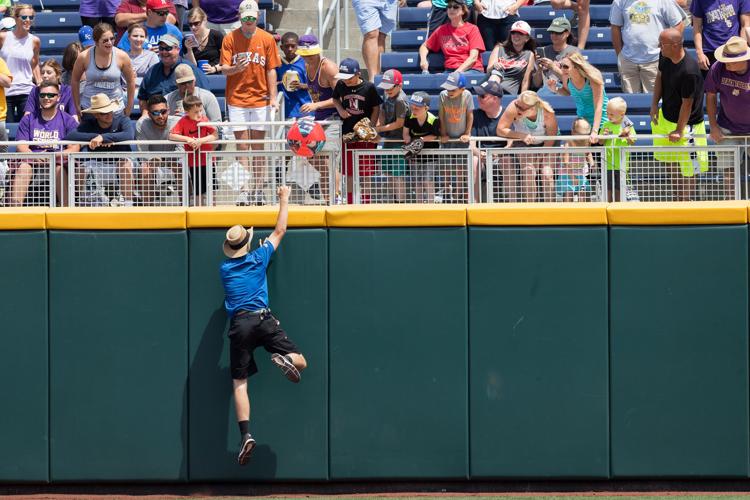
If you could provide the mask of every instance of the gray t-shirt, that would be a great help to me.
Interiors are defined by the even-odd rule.
[[[386,97],[383,102],[384,124],[388,124],[393,122],[400,118],[405,119],[407,114],[409,111],[409,106],[406,94],[401,90],[399,94],[393,99]],[[400,127],[399,129],[387,132],[383,136],[384,138],[393,139],[403,139],[402,130]]]
[[[156,127],[150,117],[147,116],[138,120],[136,124],[136,140],[161,140],[168,141],[171,130],[180,119],[175,116],[169,116],[167,122],[166,127],[163,129]],[[138,150],[144,152],[167,152],[177,150],[178,143],[170,145],[138,144]]]
[[[149,50],[143,50],[141,54],[135,57],[131,56],[131,63],[136,75],[136,87],[139,87],[144,76],[149,69],[154,65],[159,62],[158,56],[153,52]]]
[[[202,102],[205,114],[210,121],[215,122],[222,121],[221,111],[217,99],[210,91],[196,86],[194,93]],[[179,93],[179,89],[168,93],[166,97],[170,115],[175,115],[182,116],[184,110],[182,102],[185,97]]]
[[[560,51],[555,51],[552,45],[546,46],[538,49],[542,57],[547,58],[553,61],[559,61],[568,55],[574,53],[580,53],[580,49],[576,46],[567,44],[565,48]],[[544,80],[544,85],[546,85],[547,80],[553,80],[560,81],[556,74],[548,70],[543,70]]]
[[[613,0],[609,18],[610,24],[621,27],[623,44],[622,55],[626,60],[638,64],[644,64],[658,61],[660,51],[658,41],[659,35],[664,29],[676,26],[683,18],[682,11],[673,0]]]
[[[441,91],[439,98],[439,105],[445,120],[445,129],[449,138],[458,138],[466,132],[467,116],[473,112],[474,108],[474,104],[472,96],[468,90],[465,89],[457,98],[453,99],[449,98],[447,90]]]
[[[493,67],[489,68],[491,74],[496,74],[502,77],[501,85],[505,93],[513,95],[519,94],[528,65],[532,56],[532,52],[528,50],[523,50],[518,54],[510,53],[501,45],[499,49],[497,62]]]

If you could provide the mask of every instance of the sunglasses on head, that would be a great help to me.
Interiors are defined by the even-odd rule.
[[[193,22],[189,22],[189,26],[192,27],[196,27],[201,25],[202,21],[195,21]]]
[[[54,98],[58,96],[58,93],[40,93],[39,96],[44,99],[50,99]]]
[[[23,21],[27,21],[29,20],[33,21],[35,17],[34,15],[19,15],[21,16],[17,16]]]
[[[161,116],[167,113],[168,110],[164,109],[165,110],[150,110],[149,113],[150,114],[154,116]]]
[[[164,11],[155,11],[157,10],[153,11],[156,15],[162,16],[166,16],[170,13],[169,12],[168,10]]]
[[[242,18],[241,17],[241,22],[254,22],[258,19],[255,17],[251,16],[247,16]]]

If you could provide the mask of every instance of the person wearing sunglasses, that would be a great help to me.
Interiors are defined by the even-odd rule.
[[[188,12],[188,22],[191,33],[185,36],[185,39],[182,52],[186,59],[195,65],[206,74],[213,74],[218,72],[217,68],[220,61],[220,53],[224,37],[223,32],[218,30],[209,28],[206,13],[199,7],[195,7]],[[201,64],[197,64],[200,60]]]
[[[177,24],[177,12],[173,3],[168,0],[121,0],[115,16],[115,22],[117,29],[117,44],[121,40],[130,25],[137,23],[146,23],[148,16],[148,10],[156,10],[160,12],[167,11],[166,18],[166,22],[173,25]]]
[[[170,116],[166,98],[158,93],[148,98],[146,115],[136,122],[135,140],[140,141],[169,141],[169,133],[179,120],[178,116]],[[140,161],[140,168],[138,184],[144,206],[150,206],[156,204],[155,195],[159,192],[156,188],[157,178],[163,175],[169,177],[173,185],[181,185],[177,179],[181,179],[181,165],[177,165],[176,162],[164,159],[151,158]],[[179,146],[175,143],[163,144],[145,144],[139,143],[137,147],[139,152],[175,152]]]
[[[16,21],[16,26],[12,31],[0,32],[0,56],[7,64],[9,70],[13,77],[11,85],[5,92],[8,110],[8,121],[17,122],[21,120],[28,97],[34,87],[34,82],[42,82],[39,61],[41,45],[40,39],[30,33],[34,22],[35,14],[33,7],[28,4],[16,4],[13,9],[13,16]]]
[[[453,0],[424,0],[417,5],[420,7],[432,7],[428,16],[428,36],[433,34],[440,26],[450,22],[449,13],[449,7]],[[466,7],[466,11],[464,19],[469,19],[469,15],[472,11],[474,6],[474,0],[465,0],[456,3],[462,4]]]
[[[244,0],[240,6],[239,15],[242,26],[225,37],[222,45],[220,71],[227,76],[226,91],[229,121],[238,124],[233,127],[236,140],[263,140],[267,126],[266,122],[275,119],[274,113],[278,110],[276,68],[280,66],[281,62],[275,39],[272,35],[257,27],[259,11],[257,3],[253,0]],[[253,161],[252,185],[243,186],[236,203],[240,205],[254,204],[261,205],[265,203],[261,190],[267,175],[264,157],[254,156]],[[257,150],[263,150],[263,142],[237,144],[238,151]],[[243,155],[238,158],[243,167],[251,167],[248,155]]]
[[[78,124],[72,116],[59,108],[60,86],[56,81],[47,80],[40,83],[38,96],[39,100],[32,111],[21,119],[16,135],[16,141],[33,141],[41,144],[18,144],[16,148],[18,153],[24,153],[57,152],[56,167],[57,185],[62,188],[57,189],[58,202],[65,206],[67,199],[67,163],[66,153],[79,151],[79,147],[75,145],[69,145],[63,150],[61,146],[56,147],[53,143],[63,139],[71,132],[77,128]],[[35,170],[45,178],[49,176],[49,163],[48,159],[34,160],[22,160],[13,171],[10,203],[13,207],[25,205],[28,190],[34,176]]]
[[[168,7],[171,5],[167,0],[149,0],[147,6],[145,23],[143,24],[146,30],[146,39],[143,46],[148,50],[157,52],[157,48],[160,38],[164,35],[169,34],[176,37],[182,45],[183,36],[181,31],[173,24],[167,22],[167,17],[169,13]],[[123,36],[120,40],[117,47],[127,52],[130,52],[130,41],[128,36]]]
[[[142,114],[146,114],[148,100],[151,95],[160,94],[164,96],[178,89],[176,67],[181,64],[189,66],[194,75],[196,85],[204,89],[209,87],[208,80],[205,74],[188,61],[180,56],[178,39],[168,34],[161,37],[158,44],[158,50],[159,62],[150,68],[144,77],[138,92],[138,97]]]
[[[477,26],[465,21],[469,15],[469,10],[466,4],[466,0],[449,0],[447,8],[449,23],[439,26],[419,48],[420,66],[423,72],[428,72],[429,66],[427,57],[429,52],[442,52],[445,58],[444,69],[464,73],[472,71],[484,72],[481,55],[485,50],[485,46]]]
[[[41,66],[42,82],[53,82],[59,84],[58,109],[72,115],[77,120],[72,94],[72,90],[70,86],[61,82],[63,69],[55,59],[47,59]],[[40,98],[39,96],[41,89],[39,85],[32,90],[24,110],[25,115],[35,112],[38,108],[40,104]]]
[[[85,75],[86,84],[82,87],[74,83],[72,88],[75,111],[79,118],[83,118],[81,109],[90,107],[90,100],[94,95],[103,93],[118,106],[118,113],[129,116],[133,108],[136,82],[131,60],[127,53],[113,46],[115,38],[114,29],[109,25],[102,23],[94,27],[93,36],[95,44],[80,53],[73,68],[72,82],[80,82]],[[123,92],[122,80],[125,79],[127,92]]]
[[[240,8],[241,0],[192,0],[192,9],[200,8],[205,12],[207,21],[207,27],[211,30],[215,30],[227,35],[241,26],[238,13]]]

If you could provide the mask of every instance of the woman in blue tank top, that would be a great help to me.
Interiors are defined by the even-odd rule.
[[[591,144],[597,143],[596,136],[602,123],[602,118],[606,113],[608,98],[605,92],[603,78],[601,72],[586,61],[580,53],[570,53],[559,62],[562,72],[562,87],[558,89],[549,88],[561,95],[571,95],[576,103],[576,109],[578,117],[583,118],[591,125]]]

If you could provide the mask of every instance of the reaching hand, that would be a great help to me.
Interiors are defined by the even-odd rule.
[[[280,201],[284,202],[288,202],[290,194],[291,188],[288,186],[284,185],[277,187],[277,194],[279,198]]]

